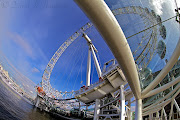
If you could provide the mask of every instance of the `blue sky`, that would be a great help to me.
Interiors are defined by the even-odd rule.
[[[40,82],[44,71],[46,66],[51,58],[55,52],[63,42],[67,39],[75,32],[85,24],[90,21],[89,20],[74,2],[73,0],[30,0],[32,1],[24,0],[15,0],[16,3],[11,0],[7,0],[7,2],[0,1],[0,17],[1,15],[0,24],[0,54],[2,59],[3,55],[9,61],[8,64],[12,68],[11,71],[15,69],[21,74],[26,77],[24,82],[26,82],[30,79],[36,84]],[[169,0],[150,0],[145,2],[140,0],[132,0],[129,5],[140,5],[144,7],[155,10],[156,13],[161,15],[163,20],[170,17],[174,14],[174,4]],[[67,83],[60,83],[68,77],[69,76],[64,73],[66,65],[72,66],[69,64],[61,63],[69,61],[67,62],[75,61],[76,54],[74,54],[74,58],[72,55],[70,59],[62,59],[57,63],[52,74],[52,86],[60,90],[69,86],[63,86],[61,85]],[[104,42],[98,42],[94,40],[98,39],[101,40],[102,38],[92,29],[94,37],[92,35],[91,37],[95,44],[100,45],[99,49],[99,53],[102,57],[101,60],[102,64],[113,57],[111,53]],[[177,24],[174,22],[165,23],[165,24],[169,31],[168,32],[167,40],[164,41],[171,46],[177,44],[178,34],[179,36]],[[85,75],[81,76],[78,72],[82,70],[85,71],[86,69],[85,62],[83,62],[83,69],[81,66],[81,61],[80,63],[77,58],[78,65],[73,68],[77,71],[70,77],[74,77],[78,78],[78,84],[81,83],[80,77],[85,78]],[[79,43],[72,45],[72,47],[64,56],[64,58],[68,57],[69,53],[76,49],[80,50],[82,54],[86,54],[86,50],[88,49],[85,42],[83,43],[79,40],[82,45],[86,46],[85,48],[77,48]],[[109,6],[114,7],[114,8],[128,6],[126,5],[130,3],[125,2],[125,1],[121,3],[117,0],[114,1],[106,0]],[[156,68],[155,64],[164,64],[162,61],[154,61],[150,64],[151,68]],[[168,49],[168,56],[165,56],[169,59],[175,47]],[[68,84],[70,84],[69,90],[73,87],[75,83],[70,81]],[[125,32],[128,27],[124,25],[123,29]],[[4,60],[4,64],[6,64],[7,60]],[[113,6],[109,4],[118,4]],[[76,88],[80,87],[79,84]],[[86,55],[84,59],[87,59]],[[10,71],[10,67],[6,67],[9,69]],[[175,34],[170,34],[173,32]],[[62,78],[65,76],[66,78]],[[140,30],[141,28],[137,29]]]
[[[30,6],[26,5],[23,0],[22,0],[21,4],[25,4],[24,8],[11,8],[11,6],[7,6],[7,8],[1,8],[1,23],[3,27],[1,27],[1,45],[0,49],[17,69],[37,83],[39,82],[39,77],[41,76],[44,69],[50,59],[59,46],[73,33],[85,23],[89,20],[82,14],[82,13],[75,3],[70,0],[62,1],[52,0],[55,2],[49,2],[47,6],[45,7],[42,5],[45,0],[41,0],[38,4],[36,1],[31,1]],[[33,4],[37,4],[34,9]],[[54,8],[51,4],[56,5]]]
[[[39,0],[37,3],[37,0],[32,1],[24,0],[18,0],[16,4],[11,0],[7,0],[7,3],[0,2],[0,14],[1,18],[0,25],[1,26],[0,31],[0,45],[1,57],[5,56],[9,61],[11,65],[7,64],[6,59],[3,64],[9,69],[11,68],[8,65],[14,68],[37,84],[37,83],[41,82],[41,78],[48,62],[54,53],[62,43],[78,29],[83,25],[89,21],[76,4],[71,0],[65,0],[61,1],[57,0]],[[25,80],[25,84],[26,82],[29,80]],[[15,71],[14,69],[10,71]],[[47,2],[47,4],[44,3]]]

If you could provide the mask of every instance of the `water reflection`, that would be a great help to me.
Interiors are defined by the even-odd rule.
[[[4,83],[1,77],[0,78],[0,119],[3,120],[54,120],[58,119],[50,115],[45,112],[43,112],[33,106],[27,102],[22,98],[18,95]]]

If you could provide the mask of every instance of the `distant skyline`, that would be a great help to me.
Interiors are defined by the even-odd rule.
[[[0,14],[1,18],[0,23],[0,60],[4,59],[5,63],[7,58],[9,60],[7,67],[12,73],[9,66],[20,73],[23,77],[20,79],[26,79],[24,82],[32,80],[36,84],[40,83],[42,78],[43,73],[49,61],[55,52],[63,42],[71,36],[75,32],[88,22],[89,20],[76,4],[73,0],[30,0],[15,0],[15,2],[11,0],[6,0],[8,2],[0,1]],[[146,1],[136,0],[132,0],[132,3],[127,3],[133,5],[139,5],[153,9],[156,13],[161,15],[163,20],[175,15],[174,8],[174,3],[169,0],[152,0]],[[178,37],[176,37],[179,33],[177,23],[171,21],[164,24],[166,25],[168,33],[167,34],[167,39],[165,42],[168,46],[167,54],[170,54],[165,58],[169,59],[173,51],[178,40]],[[156,65],[161,64],[165,65],[162,61],[155,59],[150,64],[150,68],[156,69]],[[62,86],[54,81],[52,83],[57,89],[61,89]],[[123,1],[121,7],[126,6],[127,2]],[[108,3],[108,5],[112,4],[111,0],[104,0]],[[54,73],[57,73],[59,66],[57,65]],[[55,79],[56,78],[60,78],[58,75],[51,78]],[[114,0],[115,3],[118,3],[118,0]],[[180,1],[177,1],[179,6],[180,6]],[[174,45],[172,49],[168,47]],[[110,6],[115,8],[119,6]],[[109,50],[106,47],[102,49]],[[61,67],[62,71],[65,69]],[[95,36],[94,39],[99,37]],[[174,40],[168,40],[172,38]],[[102,55],[106,55],[104,52]],[[85,60],[88,58],[84,58]],[[68,60],[64,60],[63,62]],[[137,2],[137,4],[134,3]]]

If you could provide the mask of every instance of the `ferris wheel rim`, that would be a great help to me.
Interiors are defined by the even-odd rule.
[[[81,35],[88,29],[93,26],[92,23],[88,22],[71,36],[62,44],[54,54],[48,63],[45,70],[44,71],[42,78],[41,86],[46,90],[43,90],[48,93],[49,93],[49,91],[45,89],[53,89],[52,88],[52,87],[50,83],[50,79],[51,73],[53,69],[59,58],[68,47]],[[58,91],[58,92],[63,93],[71,93],[75,91],[68,92],[66,90],[65,92]],[[55,91],[57,91],[56,89]]]

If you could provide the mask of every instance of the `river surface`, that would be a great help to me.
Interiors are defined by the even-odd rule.
[[[32,105],[30,104],[21,97],[5,84],[1,77],[0,78],[0,120],[54,120],[58,119],[61,120],[61,118],[56,118],[52,116],[45,112],[43,112],[36,108]]]

